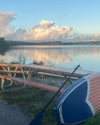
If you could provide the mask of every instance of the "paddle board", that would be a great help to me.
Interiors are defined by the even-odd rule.
[[[92,74],[91,74],[84,77],[80,79],[74,83],[68,88],[65,91],[61,96],[56,106],[56,116],[58,124],[59,125],[71,125],[78,124],[84,121],[90,117],[91,117],[96,114],[96,113],[100,111],[100,72]]]

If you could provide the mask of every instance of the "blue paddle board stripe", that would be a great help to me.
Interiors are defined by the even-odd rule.
[[[87,78],[82,78],[80,79],[67,88],[64,93],[63,93],[59,99],[59,100],[56,106],[58,108],[60,105],[62,101],[62,104],[64,100],[73,90],[74,92],[74,89],[87,80],[85,79]]]
[[[88,99],[89,97],[90,88],[90,84],[87,77],[83,77],[85,78],[82,78],[74,83],[67,89],[66,90],[60,98],[56,106],[56,112],[58,124],[61,125],[75,124],[80,122],[83,121],[89,117],[93,116],[94,112],[93,106],[92,105],[89,101]]]

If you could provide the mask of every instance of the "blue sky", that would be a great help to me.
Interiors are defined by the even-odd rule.
[[[1,37],[5,37],[7,39],[15,40],[38,41],[54,40],[71,41],[78,41],[99,40],[100,38],[100,0],[28,0],[0,0],[0,10],[1,14],[0,15],[2,27],[0,30]],[[3,15],[7,14],[6,15],[6,16]],[[37,34],[37,36],[34,35]]]

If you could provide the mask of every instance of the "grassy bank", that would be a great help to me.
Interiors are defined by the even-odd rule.
[[[20,91],[14,91],[10,93],[5,93],[1,91],[0,92],[0,97],[1,99],[6,101],[9,104],[13,105],[18,108],[29,114],[31,119],[37,115],[35,114],[38,114],[43,108],[52,97],[55,94],[53,93],[39,89],[35,88],[31,87],[33,88],[27,88],[23,89]],[[44,114],[43,121],[43,125],[57,125],[55,112],[54,108],[56,105],[58,98],[59,100],[59,94],[49,106],[45,112]],[[98,114],[91,118],[86,121],[83,125],[100,125],[100,113],[98,113]],[[44,82],[50,84],[51,84],[55,85],[60,86],[62,82],[63,84],[64,79],[60,79],[56,78],[46,77]],[[33,78],[38,80],[41,80],[37,77]]]
[[[46,91],[39,89],[31,87],[33,88],[27,88],[23,89],[19,91],[14,91],[10,93],[5,93],[1,91],[0,92],[0,97],[1,99],[6,101],[7,103],[12,105],[24,111],[24,112],[29,114],[31,119],[37,115],[44,107],[52,97],[54,94],[54,93]],[[43,125],[54,125],[58,124],[56,122],[56,117],[54,108],[55,108],[57,101],[59,98],[59,94],[50,105],[47,109],[44,114],[43,121]],[[55,83],[58,83],[57,86],[61,86],[59,85],[65,80],[63,79],[59,79],[59,80],[55,78],[51,79],[51,77],[45,77],[44,79],[44,83],[51,84],[55,85]],[[39,82],[41,81],[41,77],[37,76],[34,76],[34,80]]]
[[[1,95],[0,97],[7,102],[9,102],[7,103],[13,105],[27,113],[29,113],[31,117],[32,118],[36,116],[36,114],[38,114],[50,99],[52,97],[53,93],[47,92],[39,89],[33,88],[29,88],[25,89],[22,89],[24,90],[10,93],[2,93],[1,91]],[[54,108],[56,104],[58,96],[53,102],[47,109],[44,114],[43,121],[43,125],[56,125],[56,121]]]

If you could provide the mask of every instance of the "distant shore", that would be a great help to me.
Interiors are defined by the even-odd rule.
[[[100,41],[96,41],[84,42],[66,42],[58,41],[44,42],[29,42],[15,41],[8,41],[6,42],[10,44],[9,45],[13,46],[20,45],[100,45]]]
[[[3,45],[4,45],[4,43],[10,46],[24,45],[100,45],[100,41],[95,41],[81,42],[68,42],[56,41],[42,42],[43,41],[39,42],[29,42],[19,41],[15,41],[5,40],[4,38],[0,38],[0,46]]]

